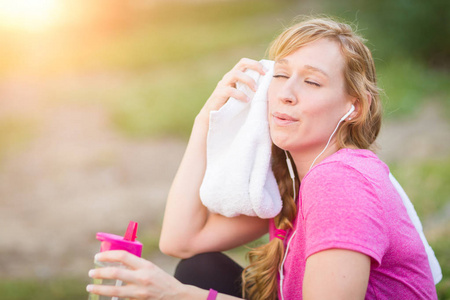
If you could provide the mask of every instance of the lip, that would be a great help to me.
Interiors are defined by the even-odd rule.
[[[272,118],[275,124],[279,126],[287,126],[299,121],[299,120],[287,114],[282,113],[278,112],[274,112],[276,113],[272,113]]]

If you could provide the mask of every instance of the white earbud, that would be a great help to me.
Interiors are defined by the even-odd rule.
[[[286,160],[286,161],[290,175],[291,179],[295,179],[295,175],[291,161],[289,157],[288,156],[287,152],[285,150]]]
[[[341,119],[341,121],[344,121],[355,109],[355,105],[354,107],[353,103],[350,109]]]
[[[286,157],[286,161],[288,168],[290,176],[292,180],[293,189],[293,193],[294,201],[296,201],[296,197],[295,180],[295,175],[294,171],[293,166],[286,150],[284,150]]]

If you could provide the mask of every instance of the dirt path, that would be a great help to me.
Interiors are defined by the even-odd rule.
[[[122,234],[129,220],[134,220],[140,223],[139,236],[149,243],[158,235],[165,201],[170,184],[185,148],[185,141],[171,139],[157,140],[129,140],[114,132],[107,115],[102,107],[83,103],[46,104],[40,100],[43,95],[41,87],[30,82],[26,89],[22,89],[18,83],[8,82],[0,86],[0,104],[2,108],[0,118],[10,115],[37,118],[40,124],[39,133],[26,148],[4,159],[0,166],[0,276],[9,278],[32,277],[46,278],[62,274],[84,276],[92,264],[92,255],[98,251],[99,244],[95,239],[95,232],[103,231]],[[449,154],[450,147],[450,128],[448,122],[439,116],[439,108],[430,104],[421,115],[413,119],[385,123],[380,141],[382,148],[381,157],[389,161]],[[146,256],[171,273],[176,260],[164,257],[155,251]],[[406,153],[400,149],[413,149]]]

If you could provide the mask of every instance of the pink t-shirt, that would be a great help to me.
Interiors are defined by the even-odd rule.
[[[416,230],[412,224],[400,197],[389,179],[389,168],[369,150],[342,149],[327,158],[308,172],[302,181],[298,203],[299,210],[294,225],[294,229],[289,232],[285,242],[289,241],[295,231],[284,266],[284,280],[283,289],[284,299],[302,299],[302,288],[306,259],[315,253],[332,248],[346,249],[360,252],[371,257],[372,261],[369,280],[365,299],[438,299],[425,249]],[[271,221],[270,237],[273,238],[274,225]]]

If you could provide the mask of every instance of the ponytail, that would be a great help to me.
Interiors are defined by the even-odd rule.
[[[244,270],[242,274],[243,290],[243,297],[247,299],[264,299],[273,300],[277,299],[278,285],[277,275],[283,260],[285,248],[282,240],[278,238],[273,238],[269,243],[251,250],[248,254],[248,258],[250,263]],[[279,188],[283,203],[282,210],[274,220],[275,225],[277,229],[286,230],[291,229],[293,221],[296,217],[297,209],[293,193],[292,182],[286,163],[284,151],[273,144],[272,149],[272,168]],[[295,187],[298,191],[299,183],[297,179]]]

